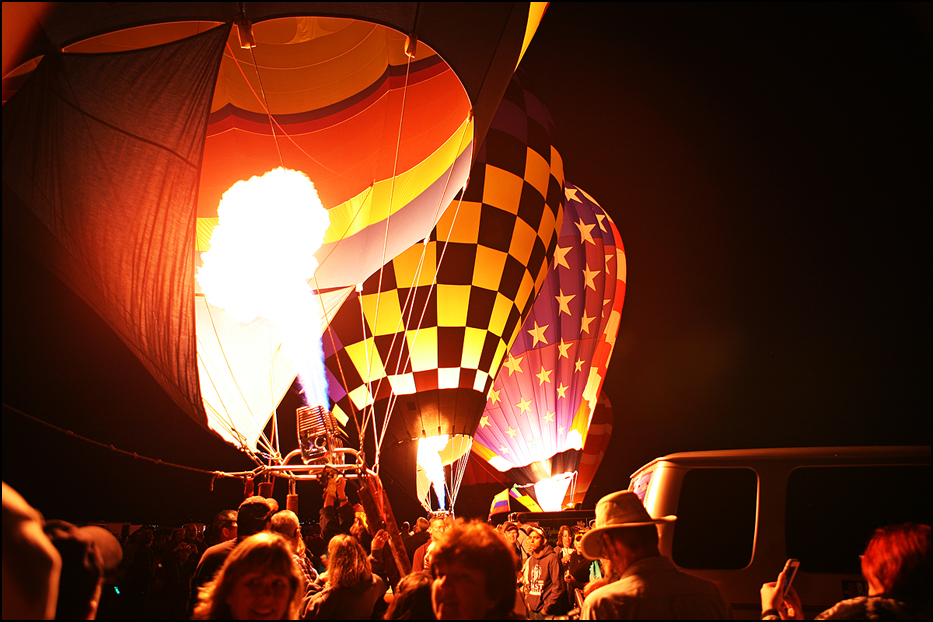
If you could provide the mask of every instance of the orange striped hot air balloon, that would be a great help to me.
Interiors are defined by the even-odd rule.
[[[318,294],[315,314],[306,323],[321,328],[352,289],[389,260],[429,234],[464,183],[502,95],[542,15],[544,7],[535,3],[125,3],[22,4],[29,16],[4,22],[3,141],[4,223],[28,255],[45,264],[103,317],[180,407],[193,418],[262,461],[279,450],[261,431],[297,374],[293,358],[281,346],[281,335],[265,321],[240,322],[200,295],[193,277],[217,220],[220,197],[232,185],[282,166],[305,173],[313,182],[331,221],[315,258],[319,266],[309,284]],[[7,43],[17,51],[14,60],[6,58]]]

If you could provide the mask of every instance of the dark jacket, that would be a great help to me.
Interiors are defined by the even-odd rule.
[[[320,525],[322,537],[325,543],[329,543],[334,536],[340,534],[349,534],[350,528],[354,523],[355,513],[352,505],[346,502],[343,506],[325,506],[320,509]]]
[[[525,600],[528,611],[546,615],[559,615],[566,612],[560,611],[565,589],[560,562],[553,548],[549,545],[545,545],[540,551],[531,555],[528,560],[527,582]]]
[[[300,618],[306,620],[334,620],[338,619],[349,620],[371,619],[377,601],[382,598],[388,587],[385,579],[374,573],[370,582],[354,588],[345,587],[341,588],[333,588],[328,586],[319,592],[308,596],[303,601],[300,613]]]

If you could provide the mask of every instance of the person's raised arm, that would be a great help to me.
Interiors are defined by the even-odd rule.
[[[762,613],[762,619],[803,619],[802,608],[799,597],[791,586],[785,595],[783,587],[787,570],[785,569],[779,574],[776,582],[764,583],[760,589]]]

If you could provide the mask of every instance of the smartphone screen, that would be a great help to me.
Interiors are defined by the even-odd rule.
[[[800,565],[800,561],[792,558],[787,560],[784,570],[785,575],[784,579],[783,588],[785,594],[793,581]]]

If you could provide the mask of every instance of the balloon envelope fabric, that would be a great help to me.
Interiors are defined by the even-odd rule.
[[[366,409],[375,413],[375,437],[384,437],[384,452],[412,453],[411,440],[444,434],[472,436],[481,416],[492,380],[548,272],[548,262],[556,247],[563,206],[563,163],[552,142],[553,128],[547,109],[513,77],[478,156],[462,201],[454,201],[425,244],[417,244],[387,264],[344,303],[324,337],[330,396],[336,404],[334,412],[354,413]]]
[[[320,319],[329,317],[353,287],[397,253],[427,235],[461,187],[501,96],[542,14],[525,3],[458,6],[423,3],[128,3],[115,8],[109,3],[55,3],[34,17],[44,36],[32,37],[23,23],[4,20],[4,42],[18,40],[16,68],[4,78],[4,233],[71,286],[119,335],[178,405],[197,421],[249,452],[295,374],[291,360],[282,354],[278,335],[253,324],[242,327],[197,295],[193,275],[198,253],[206,249],[221,193],[233,183],[283,164],[311,175],[332,216],[314,288],[326,291]],[[234,19],[251,26],[256,48],[242,48]]]
[[[497,376],[475,436],[473,451],[519,484],[534,483],[576,470],[618,331],[624,297],[626,270],[624,248],[617,228],[602,208],[587,193],[567,182],[563,225],[550,272],[504,363]]]

